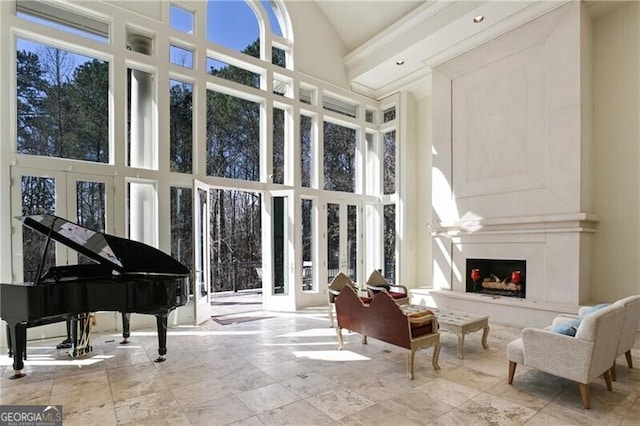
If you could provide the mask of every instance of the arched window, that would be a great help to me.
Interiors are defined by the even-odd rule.
[[[249,5],[243,1],[220,1],[210,0],[207,4],[206,35],[209,41],[254,57],[260,58],[260,26],[255,13]]]
[[[260,2],[228,1],[209,0],[207,4],[206,28],[207,40],[244,54],[265,60],[284,68],[292,68],[291,51],[291,26],[287,15],[279,5],[279,1],[269,0],[261,0]]]

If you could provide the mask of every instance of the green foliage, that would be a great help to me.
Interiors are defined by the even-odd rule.
[[[108,91],[109,64],[95,59],[74,67],[75,55],[59,49],[41,46],[37,53],[21,50],[17,52],[18,109],[17,114],[18,131],[17,152],[26,154],[48,156],[99,162],[108,162],[108,130],[109,126]]]
[[[355,130],[328,122],[324,122],[324,169],[325,189],[330,190],[348,192],[354,192],[356,172],[355,167],[356,139],[356,134]]]
[[[176,84],[171,87],[169,100],[170,108],[170,168],[172,172],[192,173],[193,126],[192,122],[193,118],[192,107],[193,109],[193,99],[192,86],[188,84]]]

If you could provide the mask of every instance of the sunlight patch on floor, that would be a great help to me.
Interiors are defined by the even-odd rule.
[[[369,358],[351,351],[345,350],[330,350],[328,351],[295,351],[291,352],[297,357],[300,358],[304,358],[316,360],[331,361],[367,361],[371,359]]]

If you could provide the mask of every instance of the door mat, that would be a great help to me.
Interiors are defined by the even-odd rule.
[[[272,316],[237,316],[233,317],[227,316],[211,316],[212,320],[222,325],[229,325],[239,323],[249,322],[253,321],[266,319],[274,317]]]

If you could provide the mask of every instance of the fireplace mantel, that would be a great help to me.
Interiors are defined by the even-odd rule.
[[[586,213],[576,213],[574,214],[563,214],[494,218],[464,218],[451,222],[434,222],[429,225],[432,236],[456,238],[454,237],[471,234],[527,233],[579,232],[594,232],[598,220],[595,215]]]

